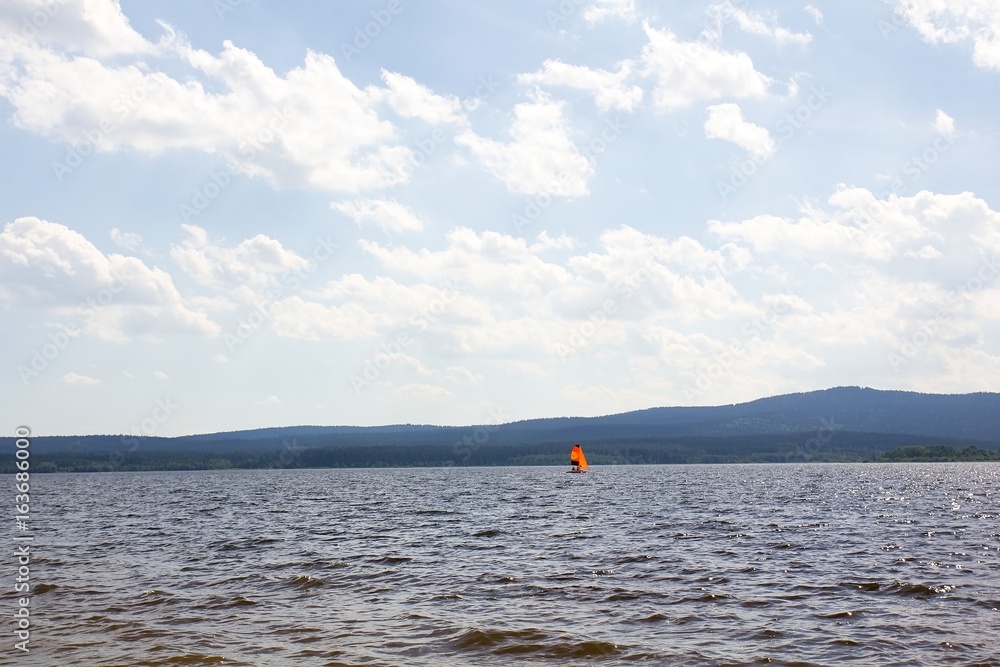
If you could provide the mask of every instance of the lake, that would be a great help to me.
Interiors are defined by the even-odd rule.
[[[109,666],[168,665],[326,666],[419,665],[1000,665],[1000,463],[953,464],[818,464],[592,467],[588,475],[567,475],[562,467],[282,470],[32,475],[32,634],[28,655],[13,650],[13,615],[8,613],[0,664]],[[16,571],[11,519],[5,522],[7,583]],[[10,611],[17,602],[7,584],[1,602]]]

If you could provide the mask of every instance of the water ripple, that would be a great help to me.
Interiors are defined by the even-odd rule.
[[[576,664],[605,665],[1000,665],[994,638],[1000,617],[1000,464],[814,465],[594,467],[590,475],[567,481],[560,468],[188,472],[38,476],[32,487],[37,519],[32,547],[32,651],[18,665],[243,665],[250,666]],[[0,603],[11,609],[16,596],[9,588],[0,594]]]

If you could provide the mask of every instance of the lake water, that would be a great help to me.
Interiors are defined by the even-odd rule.
[[[174,665],[330,666],[365,665],[1000,665],[1000,464],[857,464],[592,467],[588,475],[568,475],[560,467],[253,471],[32,475],[32,630],[29,655],[13,651],[13,614],[7,613],[0,664],[105,666]],[[9,545],[2,605],[12,612],[13,550]],[[4,522],[6,544],[13,545],[10,519]]]

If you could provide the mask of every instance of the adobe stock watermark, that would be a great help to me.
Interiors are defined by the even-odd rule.
[[[213,0],[212,7],[219,21],[224,21],[228,15],[236,11],[236,9],[242,6],[250,4],[250,0]]]
[[[937,131],[935,138],[932,143],[919,152],[910,156],[899,168],[899,175],[895,176],[891,182],[889,188],[876,194],[877,200],[882,200],[893,194],[898,195],[905,193],[907,184],[915,183],[940,160],[942,156],[950,150],[955,141],[954,136]]]
[[[370,12],[371,19],[363,24],[355,27],[353,38],[350,42],[341,42],[339,46],[341,54],[349,64],[354,57],[359,55],[381,36],[382,34],[403,11],[403,6],[401,0],[390,0],[384,7]]]
[[[30,444],[31,428],[22,425],[15,428],[15,454],[17,471],[14,476],[14,510],[13,519],[17,531],[13,537],[15,561],[14,592],[17,596],[13,635],[19,640],[14,643],[14,648],[26,654],[30,652],[29,643],[31,639],[31,571],[31,544],[33,537],[29,530],[31,500],[30,495]]]
[[[810,88],[810,93],[804,102],[776,122],[774,129],[778,136],[773,151],[762,155],[751,155],[740,162],[732,171],[727,181],[717,181],[716,188],[723,202],[743,188],[767,161],[779,152],[783,146],[823,108],[832,96],[831,91],[823,84]]]
[[[619,310],[620,304],[629,300],[644,286],[652,280],[653,272],[661,267],[656,257],[652,256],[646,259],[643,265],[627,277],[616,282],[612,288],[616,297],[605,298],[598,307],[588,311],[585,321],[572,329],[566,341],[556,344],[556,353],[564,361],[575,357],[582,351]]]
[[[902,28],[909,27],[910,22],[905,12],[907,8],[901,3],[895,3],[889,21],[882,17],[875,23],[883,40],[888,40],[890,36],[897,32]]]
[[[69,0],[51,0],[35,9],[29,16],[22,16],[19,32],[7,35],[0,42],[0,48],[10,48],[7,43],[25,46],[33,42],[37,42],[39,37],[49,26],[53,19],[59,16],[64,7],[68,4]],[[14,54],[12,49],[9,53],[0,51],[4,61],[12,58]]]
[[[305,447],[298,445],[297,439],[293,437],[290,441],[288,438],[283,438],[280,451],[276,461],[267,465],[267,469],[284,469],[294,467],[295,462],[298,460]]]
[[[238,142],[236,154],[222,167],[211,171],[204,182],[194,188],[189,199],[178,204],[178,213],[183,223],[190,223],[192,219],[204,212],[213,202],[217,200],[232,183],[235,177],[241,173],[240,165],[253,162],[263,150],[277,138],[279,133],[288,127],[292,113],[288,106],[274,112],[264,128]]]
[[[887,360],[893,371],[899,371],[902,367],[915,359],[923,349],[935,339],[952,316],[968,303],[976,293],[987,287],[1000,272],[1000,255],[994,255],[990,258],[982,260],[976,270],[965,282],[949,291],[945,297],[946,307],[938,308],[933,315],[921,321],[915,330],[905,336],[897,348],[887,353]]]
[[[563,195],[566,191],[566,185],[571,177],[570,173],[563,171],[558,174],[555,180],[549,182],[541,192],[526,200],[521,212],[512,214],[510,219],[516,233],[522,233],[525,228],[535,223],[540,217],[553,203],[554,197]],[[598,136],[592,138],[580,153],[591,163],[595,163],[623,133],[628,126],[619,118],[605,120],[605,125]]]
[[[439,147],[453,137],[454,133],[447,132],[441,128],[435,128],[426,136],[414,142],[412,153],[412,163],[416,166],[421,166],[427,163],[437,151]],[[479,76],[471,97],[463,98],[460,102],[460,106],[466,113],[470,113],[478,107],[483,101],[491,96],[501,85],[493,79],[492,75]]]
[[[440,317],[446,313],[451,305],[461,293],[457,280],[447,279],[443,281],[441,293],[410,316],[407,321],[408,326],[399,331],[393,338],[380,344],[372,356],[364,360],[360,373],[353,373],[349,379],[353,390],[357,396],[372,386],[374,382],[378,381],[386,370],[403,355],[404,350],[416,342],[416,332],[422,332],[439,323]]]
[[[144,75],[140,84],[118,98],[111,108],[111,113],[100,120],[95,128],[83,132],[81,140],[70,144],[62,161],[52,161],[52,169],[57,180],[60,184],[71,174],[84,163],[85,159],[98,151],[100,144],[117,130],[146,100],[147,95],[162,85],[162,80],[158,77]]]
[[[903,162],[899,171],[908,178],[908,183],[914,183],[935,164],[952,146],[954,142],[954,138],[938,131],[934,141],[924,149]],[[853,222],[861,232],[869,232],[876,227],[876,217],[885,215],[890,216],[894,214],[886,202],[892,195],[900,196],[905,192],[907,183],[902,178],[897,176],[891,181],[889,189],[881,192],[873,192],[875,199],[865,206],[864,210],[857,211],[857,215]],[[857,238],[856,242],[861,243],[863,239]]]
[[[489,416],[488,423],[477,427],[454,443],[453,452],[456,458],[452,465],[464,465],[468,462],[472,455],[488,442],[491,436],[501,425],[510,421],[499,406],[492,405],[487,408]]]
[[[126,288],[133,276],[126,272],[112,277],[111,283],[83,301],[77,306],[76,311],[82,319],[82,323],[74,319],[63,324],[61,329],[49,334],[45,342],[30,351],[28,363],[19,364],[16,369],[22,384],[26,386],[33,380],[38,377],[78,338],[97,315],[100,310],[111,305]]]
[[[820,419],[820,426],[815,436],[809,438],[803,443],[796,445],[794,449],[786,454],[785,458],[786,462],[797,461],[810,461],[816,459],[821,449],[831,441],[838,431],[842,430],[846,426],[836,423],[833,416],[828,421],[825,417]]]
[[[550,30],[554,30],[563,23],[565,23],[572,17],[579,12],[582,7],[593,4],[591,0],[561,0],[556,6],[545,11],[544,16]]]
[[[152,437],[159,431],[162,426],[170,420],[181,406],[173,401],[172,397],[156,398],[153,408],[138,423],[133,425],[128,436],[122,436],[121,443],[125,449],[112,451],[109,456],[109,465],[112,470],[120,470],[128,454],[133,453],[139,449],[143,437]]]
[[[234,352],[254,335],[263,323],[273,319],[276,306],[279,301],[296,293],[309,278],[325,263],[331,259],[339,245],[331,240],[331,235],[324,238],[317,237],[309,257],[306,258],[305,266],[287,271],[281,276],[281,284],[266,291],[263,299],[238,320],[234,330],[224,332],[222,339],[230,353]]]
[[[684,394],[686,400],[691,401],[701,396],[719,381],[731,373],[746,352],[750,344],[759,339],[766,333],[775,329],[777,322],[792,311],[792,301],[798,298],[792,294],[783,293],[768,302],[763,312],[746,321],[740,328],[740,336],[732,338],[730,343],[720,352],[715,354],[705,365],[692,383],[685,387]]]

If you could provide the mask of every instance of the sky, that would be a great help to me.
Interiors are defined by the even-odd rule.
[[[541,417],[602,415],[660,406],[718,405],[845,385],[941,393],[1000,391],[1000,6],[993,0],[647,2],[643,0],[276,2],[261,0],[7,0],[0,5],[0,281],[0,401],[8,433],[25,424],[36,435],[124,434],[170,436],[288,425],[486,424]]]

